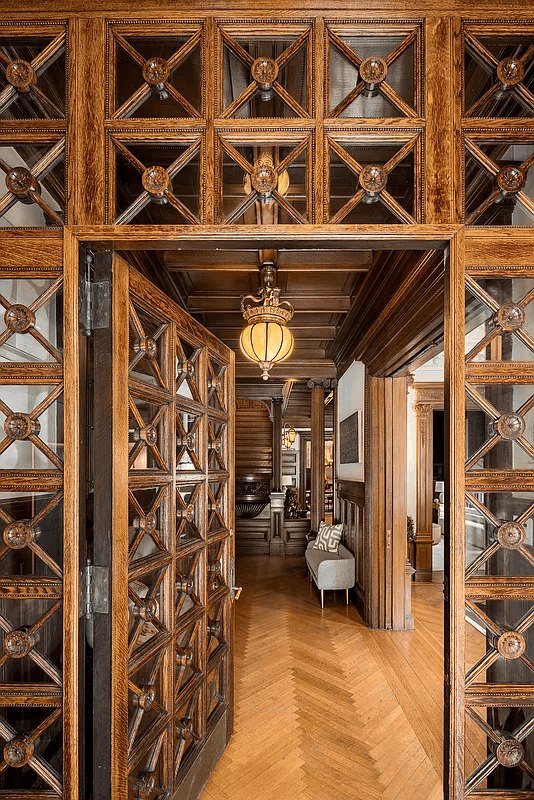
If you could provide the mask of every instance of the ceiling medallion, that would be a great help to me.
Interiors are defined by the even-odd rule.
[[[280,289],[273,286],[276,275],[276,269],[273,263],[267,263],[261,266],[262,285],[257,296],[248,295],[241,298],[241,308],[243,315],[248,324],[240,336],[240,347],[246,357],[260,365],[263,380],[267,380],[272,366],[285,360],[291,354],[293,347],[293,336],[287,325],[294,313],[293,306],[287,301],[280,302]]]

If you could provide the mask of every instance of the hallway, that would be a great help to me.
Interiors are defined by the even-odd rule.
[[[324,613],[320,608],[317,589],[308,583],[302,557],[272,558],[246,556],[237,560],[237,581],[244,589],[236,608],[236,712],[234,736],[202,794],[201,800],[370,800],[441,800],[443,682],[442,677],[442,587],[431,584],[413,584],[413,611],[416,629],[412,632],[371,631],[364,626],[353,605],[344,606],[344,592],[326,593]]]

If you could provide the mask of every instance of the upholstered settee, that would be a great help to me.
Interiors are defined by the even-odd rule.
[[[324,590],[346,589],[346,601],[348,606],[348,590],[354,586],[355,580],[355,557],[340,543],[337,554],[313,548],[313,542],[309,542],[305,555],[306,563],[310,581],[314,581],[321,594],[321,607],[324,607]]]

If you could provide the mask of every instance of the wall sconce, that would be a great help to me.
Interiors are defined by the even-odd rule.
[[[294,342],[292,333],[286,326],[294,312],[291,303],[279,300],[280,289],[273,287],[276,271],[274,264],[268,263],[261,266],[262,285],[257,296],[249,295],[242,297],[241,308],[244,317],[248,324],[240,335],[240,347],[246,357],[260,365],[263,380],[268,380],[269,372],[273,365],[284,360],[291,354]]]
[[[296,432],[294,428],[289,423],[285,423],[283,427],[282,436],[282,440],[283,444],[286,449],[291,449],[293,444],[296,439]]]

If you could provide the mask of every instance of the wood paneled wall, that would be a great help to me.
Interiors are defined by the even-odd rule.
[[[340,520],[344,526],[342,543],[355,556],[355,571],[356,575],[354,591],[355,595],[354,599],[356,606],[362,615],[364,615],[366,586],[365,573],[365,486],[364,482],[348,481],[339,481],[337,491],[340,507]]]
[[[266,406],[260,401],[239,399],[237,403],[236,412],[235,452],[236,475],[259,474],[272,474],[272,423]]]

